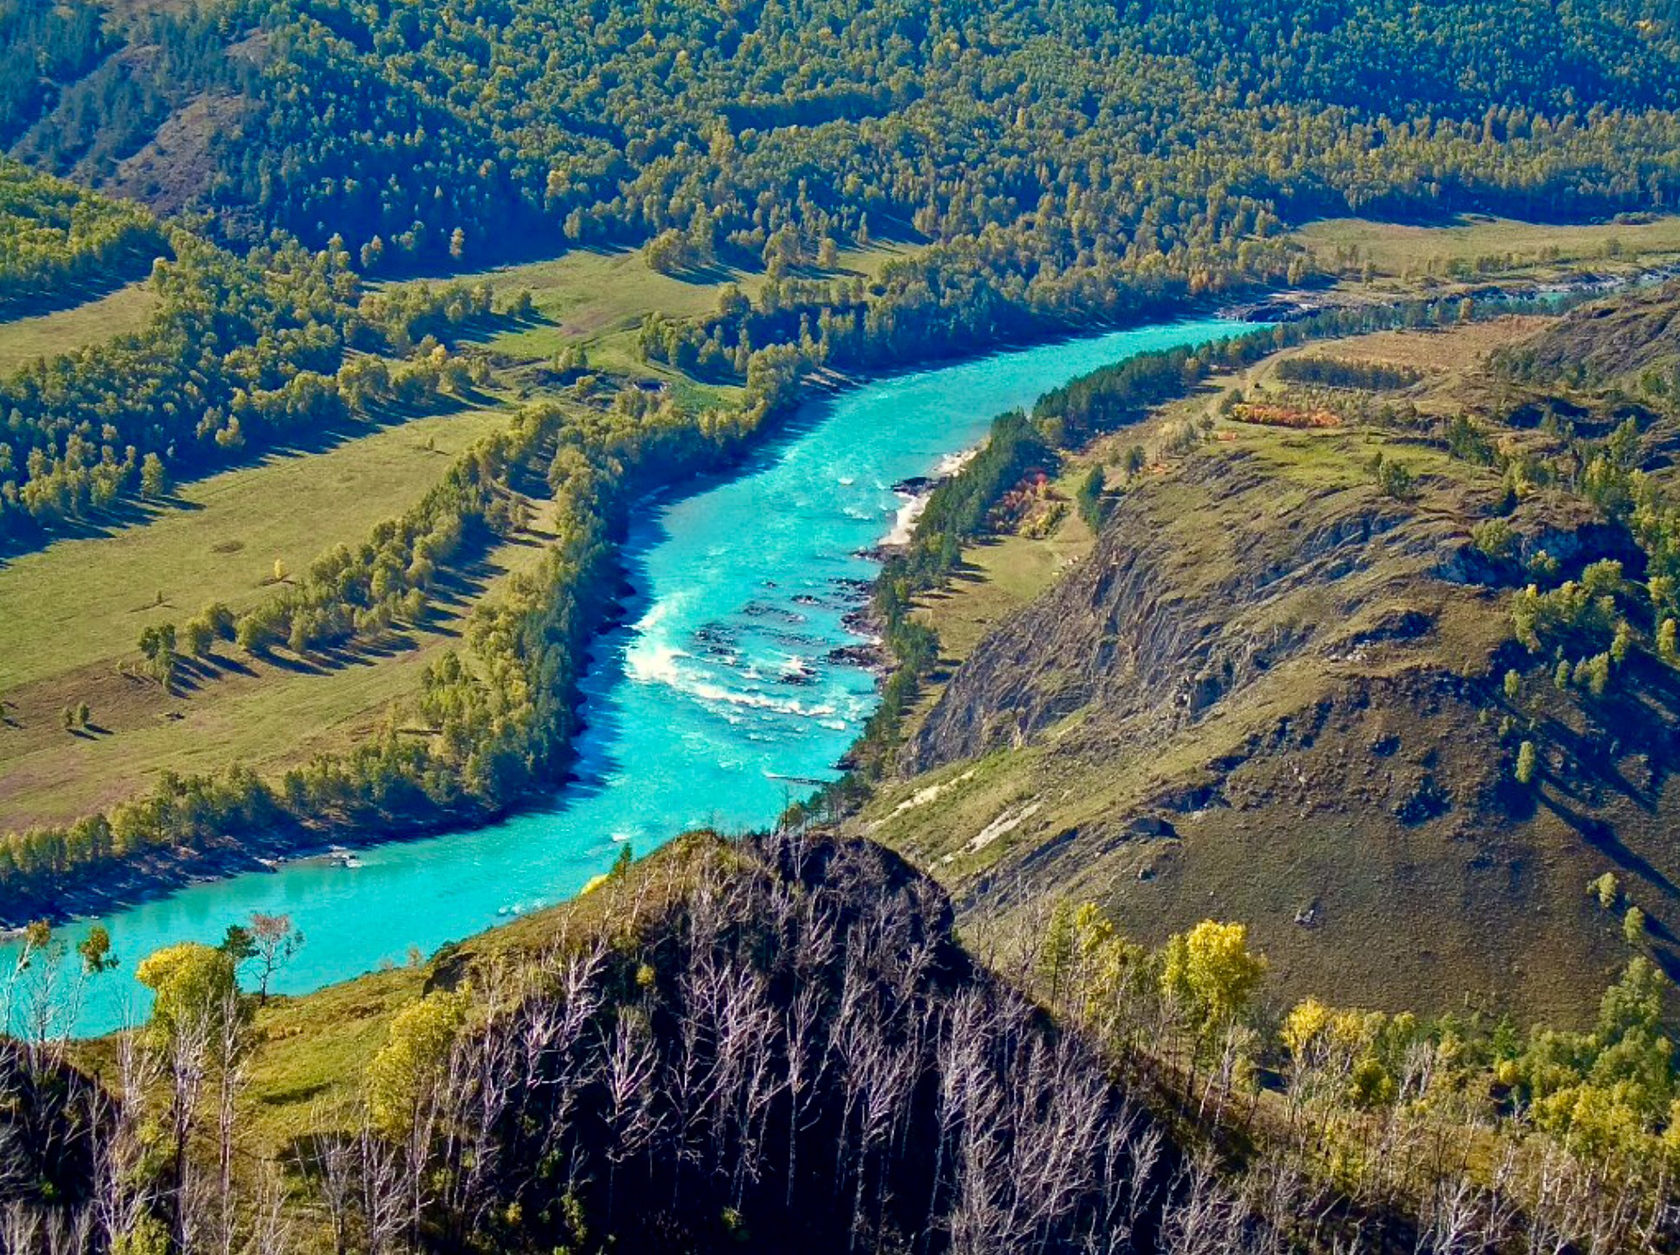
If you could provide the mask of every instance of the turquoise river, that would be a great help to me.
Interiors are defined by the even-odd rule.
[[[1247,329],[1243,323],[1208,319],[1132,329],[990,355],[935,369],[888,377],[812,404],[743,471],[684,495],[651,502],[630,534],[625,558],[633,594],[624,623],[596,643],[573,776],[546,805],[490,827],[386,844],[359,852],[357,867],[329,858],[293,861],[274,871],[203,884],[104,918],[122,964],[93,983],[81,1004],[76,1031],[96,1034],[144,1017],[146,991],[131,979],[136,961],[159,946],[184,940],[219,941],[227,926],[257,912],[290,914],[307,944],[276,982],[283,992],[307,991],[457,939],[576,893],[610,865],[624,841],[643,854],[685,830],[705,824],[736,832],[770,824],[786,805],[828,779],[877,701],[874,675],[835,651],[859,642],[842,620],[861,601],[876,566],[862,554],[889,534],[905,504],[892,485],[927,473],[982,438],[992,417],[1082,373],[1139,352],[1214,339]],[[73,943],[89,924],[64,929]]]

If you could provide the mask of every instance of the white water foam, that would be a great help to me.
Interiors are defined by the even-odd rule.
[[[925,494],[909,498],[896,513],[893,526],[880,542],[883,546],[903,546],[909,544],[912,538],[916,522],[927,506],[929,498]]]
[[[675,686],[691,695],[703,700],[791,715],[802,718],[820,718],[835,715],[835,706],[825,704],[808,706],[797,699],[781,699],[758,693],[737,691],[704,681],[697,681]]]
[[[734,690],[687,671],[679,662],[694,655],[658,639],[649,631],[626,650],[626,672],[633,681],[646,684],[657,684],[722,708],[717,712],[734,723],[739,719],[728,708],[745,708],[801,718],[820,719],[835,716],[835,706],[826,704],[808,705],[796,698],[779,698],[758,692]],[[637,626],[644,630],[657,627],[670,607],[662,605],[654,608]],[[758,678],[757,668],[748,667],[742,673],[744,679]],[[803,666],[802,660],[789,658],[788,663]]]
[[[674,646],[645,639],[628,647],[625,658],[627,675],[634,681],[642,683],[661,683],[680,688],[681,674],[677,660],[693,656]]]
[[[895,514],[893,526],[879,544],[886,547],[907,546],[911,541],[916,523],[927,506],[931,493],[921,493],[907,498]],[[977,445],[967,449],[947,455],[937,463],[930,477],[936,481],[948,478],[959,471],[978,454],[982,446]]]

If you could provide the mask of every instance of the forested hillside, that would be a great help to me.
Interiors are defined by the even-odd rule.
[[[1432,217],[1476,200],[1545,214],[1644,206],[1675,191],[1673,119],[1677,60],[1675,14],[1664,5],[1518,5],[1285,4],[1258,15],[1241,6],[1155,5],[1147,10],[999,2],[960,15],[914,0],[858,11],[846,3],[663,8],[657,16],[575,2],[492,0],[445,4],[241,3],[107,20],[104,33],[37,0],[16,0],[6,46],[50,45],[37,73],[17,75],[18,118],[39,117],[18,151],[54,167],[106,179],[168,119],[194,119],[171,133],[176,165],[206,166],[193,201],[221,211],[231,229],[281,225],[318,247],[336,232],[371,267],[678,233],[692,258],[816,252],[824,238],[912,230],[947,241],[996,227],[1060,267],[1159,255],[1188,270],[1227,268],[1237,243],[1269,219],[1363,206]]]
[[[10,0],[0,8],[0,81],[6,107],[0,110],[0,142],[37,167],[142,195],[158,208],[177,209],[205,188],[204,143],[209,137],[202,126],[178,124],[185,111],[204,115],[204,104],[213,99],[223,104],[218,116],[225,117],[241,85],[254,84],[251,61],[231,46],[238,35],[238,21],[225,6],[57,4],[49,0]],[[157,144],[166,135],[173,176],[133,187],[134,158]]]
[[[1189,250],[1217,269],[1233,241],[1259,225],[1245,198],[1290,217],[1344,205],[1437,214],[1475,196],[1552,213],[1639,203],[1674,187],[1672,120],[1642,113],[1673,107],[1677,42],[1671,19],[1639,8],[1436,5],[1421,32],[1404,5],[1282,6],[1270,20],[1193,5],[1153,6],[1147,14],[1101,7],[994,4],[960,16],[925,4],[756,6],[733,10],[672,7],[651,24],[641,14],[581,4],[503,3],[391,7],[292,3],[259,11],[272,50],[248,125],[224,147],[221,205],[244,205],[318,243],[334,230],[373,261],[496,251],[509,228],[556,242],[639,241],[665,229],[684,233],[695,251],[758,254],[787,226],[814,250],[824,237],[914,228],[944,240],[1002,227],[1066,266],[1099,247],[1117,258]]]
[[[399,359],[413,355],[417,339],[488,316],[488,295],[451,287],[420,296],[417,304],[359,300],[359,282],[342,251],[310,252],[290,243],[239,258],[178,229],[172,236],[173,257],[157,261],[150,278],[160,306],[144,330],[73,354],[41,359],[0,381],[0,407],[9,415],[0,449],[0,548],[32,543],[68,527],[108,522],[136,497],[165,498],[172,483],[287,440],[319,439],[352,414],[365,416],[390,408],[417,410],[435,401],[447,353],[391,374],[382,360],[351,354],[352,347]],[[447,384],[458,393],[470,385],[462,365]],[[143,217],[140,238],[158,238]]]
[[[1265,17],[1169,4],[1143,12],[1001,3],[959,17],[917,2],[854,13],[842,4],[662,10],[658,17],[568,3],[210,5],[198,10],[112,10],[101,22],[32,0],[6,7],[1,45],[18,61],[14,151],[31,162],[170,208],[200,207],[211,230],[242,247],[281,227],[346,271],[376,274],[588,245],[647,244],[654,265],[675,271],[764,266],[777,281],[829,262],[839,246],[899,235],[935,245],[884,269],[875,284],[789,285],[757,311],[723,308],[710,326],[650,329],[647,351],[707,376],[743,379],[752,347],[813,338],[836,365],[889,363],[1087,320],[1137,317],[1206,291],[1306,278],[1310,261],[1281,238],[1282,223],[1346,210],[1431,217],[1469,206],[1543,216],[1645,210],[1672,202],[1680,185],[1680,132],[1671,112],[1680,62],[1672,13],[1632,6],[1431,7],[1422,33],[1411,10],[1389,5],[1284,6]],[[48,386],[22,385],[33,396],[7,402],[28,429],[8,444],[17,499],[39,521],[86,508],[36,477],[88,471],[87,461],[155,452],[180,479],[199,457],[174,434],[104,441]],[[125,218],[43,273],[62,284],[138,245]],[[266,390],[329,365],[320,336],[343,336],[342,312],[322,319],[309,353],[279,345]],[[226,413],[231,392],[211,385],[202,410]],[[157,373],[198,368],[173,355]]]

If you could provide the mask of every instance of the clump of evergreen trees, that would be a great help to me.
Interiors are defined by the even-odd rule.
[[[1283,359],[1275,368],[1276,377],[1285,381],[1372,392],[1404,389],[1418,382],[1421,376],[1414,370],[1377,363],[1361,362],[1321,356],[1305,356]]]
[[[16,316],[65,304],[96,286],[109,287],[141,270],[168,246],[154,217],[137,205],[97,196],[62,180],[35,173],[19,163],[0,156],[0,317]]]

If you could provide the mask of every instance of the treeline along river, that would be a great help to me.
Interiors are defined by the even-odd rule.
[[[254,912],[289,914],[307,943],[276,983],[281,992],[303,992],[440,945],[574,894],[611,864],[626,841],[640,854],[697,825],[742,830],[769,825],[787,805],[838,774],[837,764],[877,702],[875,677],[855,655],[860,639],[848,622],[878,567],[864,552],[888,535],[904,502],[892,487],[981,440],[993,416],[1097,367],[1143,352],[1218,339],[1247,329],[1240,321],[1207,319],[1142,327],[996,354],[941,368],[886,378],[812,403],[741,474],[640,510],[625,551],[631,595],[628,615],[594,646],[574,773],[548,806],[498,824],[361,850],[354,866],[323,857],[194,887],[103,918],[123,962],[95,982],[80,1011],[77,1032],[94,1035],[144,1017],[147,992],[131,978],[137,961],[159,946],[187,940],[215,942]],[[64,930],[74,943],[94,920]]]

